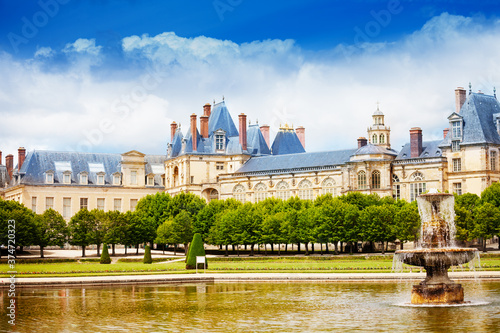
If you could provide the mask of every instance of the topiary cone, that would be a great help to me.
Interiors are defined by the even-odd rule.
[[[188,255],[186,263],[186,269],[196,269],[196,257],[199,256],[205,256],[204,244],[202,240],[200,233],[196,233],[193,238],[193,239],[189,248]],[[205,259],[205,268],[208,268],[206,256]]]
[[[145,249],[145,251],[143,261],[144,264],[152,264],[152,260],[150,246],[146,246]]]
[[[103,248],[100,259],[100,264],[110,264],[111,262],[110,256],[109,256],[107,244],[103,244]]]

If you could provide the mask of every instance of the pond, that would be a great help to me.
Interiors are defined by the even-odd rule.
[[[179,332],[316,332],[369,331],[388,332],[401,331],[426,332],[433,331],[476,332],[495,332],[500,326],[500,282],[474,281],[462,282],[466,293],[466,300],[476,302],[489,302],[485,305],[460,307],[418,308],[399,306],[410,301],[411,282],[265,282],[161,285],[138,285],[103,287],[24,289],[16,289],[18,305],[15,332],[156,332],[160,331]],[[6,291],[2,291],[1,330],[12,332],[12,327],[7,323],[6,310],[9,299]]]

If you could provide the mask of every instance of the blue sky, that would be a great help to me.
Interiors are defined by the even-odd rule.
[[[491,93],[494,85],[498,85],[500,50],[500,4],[496,1],[348,1],[304,0],[270,1],[253,0],[163,1],[156,0],[132,1],[66,0],[10,1],[0,0],[0,110],[3,120],[0,125],[0,148],[5,154],[12,153],[21,145],[28,149],[77,150],[119,153],[133,149],[149,153],[165,153],[171,120],[187,124],[190,113],[200,113],[202,104],[225,98],[234,119],[241,112],[247,113],[250,120],[269,124],[274,132],[285,122],[306,126],[307,151],[343,149],[355,147],[357,137],[365,136],[378,100],[392,131],[393,148],[397,150],[408,140],[408,129],[414,126],[422,126],[425,141],[438,139],[454,106],[454,88],[472,83],[473,89]]]

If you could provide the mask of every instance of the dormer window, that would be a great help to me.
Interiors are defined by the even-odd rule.
[[[154,186],[154,175],[151,174],[147,176],[147,186]]]
[[[105,183],[105,174],[104,172],[100,172],[98,173],[97,174],[97,185],[104,185]]]
[[[63,174],[63,183],[66,184],[71,184],[71,171],[64,171]]]
[[[452,124],[452,139],[461,139],[462,137],[462,121],[453,121]]]
[[[88,185],[88,173],[85,171],[80,173],[80,184],[83,185]]]
[[[46,172],[46,179],[45,179],[47,184],[53,184],[54,182],[54,172],[51,170],[50,170]]]
[[[214,132],[215,146],[216,151],[224,151],[225,149],[225,132],[222,130],[218,130]]]
[[[121,185],[121,173],[117,172],[113,174],[113,185]]]
[[[496,127],[497,132],[500,136],[500,113],[495,113],[497,114],[493,114],[494,123]]]

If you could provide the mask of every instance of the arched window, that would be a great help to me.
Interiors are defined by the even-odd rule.
[[[375,134],[373,134],[372,138],[372,142],[373,144],[377,144],[377,135]]]
[[[380,171],[376,170],[372,172],[371,187],[374,189],[380,189],[381,187],[381,175]]]
[[[175,187],[179,185],[179,169],[177,166],[174,168],[173,175],[173,187]]]
[[[392,175],[393,189],[393,198],[397,200],[401,199],[401,185],[398,183],[400,182],[399,177],[395,174]]]
[[[421,173],[417,171],[411,175],[410,180],[416,182],[414,183],[410,183],[410,201],[414,201],[418,195],[422,194],[422,193],[426,192],[426,183],[421,181],[425,180],[424,179],[424,175]]]
[[[209,201],[218,199],[219,198],[219,194],[217,190],[216,189],[212,189],[209,195]]]
[[[305,200],[313,200],[313,192],[312,185],[311,181],[305,179],[301,181],[298,186],[299,189],[298,194],[299,198]]]
[[[358,189],[366,189],[367,183],[366,179],[366,175],[365,171],[361,171],[359,172],[358,173],[358,177],[357,175],[358,181]]]
[[[276,197],[282,200],[286,200],[290,198],[290,187],[288,183],[284,181],[281,181],[276,184]]]
[[[321,193],[324,194],[330,193],[334,196],[336,195],[335,182],[332,178],[328,177],[322,183],[322,188]]]
[[[254,189],[255,197],[255,201],[256,203],[264,200],[267,198],[267,186],[261,182],[256,185],[255,185]]]
[[[410,178],[413,181],[419,181],[424,180],[424,175],[420,172],[416,171],[418,172],[413,173]]]
[[[245,203],[246,197],[246,190],[244,186],[240,184],[237,185],[233,187],[233,198],[243,203]]]
[[[380,134],[380,138],[379,142],[380,144],[384,144],[385,142],[385,136],[384,134]]]

